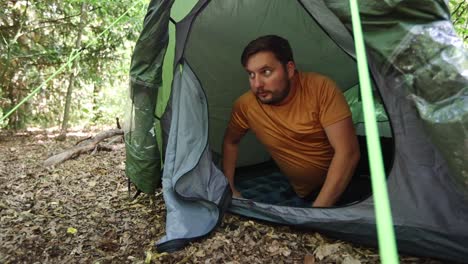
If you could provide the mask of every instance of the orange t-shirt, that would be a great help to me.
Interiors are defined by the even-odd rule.
[[[251,91],[245,93],[235,102],[229,124],[229,129],[243,135],[250,129],[267,149],[279,168],[288,178],[295,191],[299,196],[304,197],[322,185],[325,179],[328,168],[334,155],[334,151],[328,140],[324,128],[336,122],[351,116],[351,112],[344,96],[331,79],[316,73],[298,73],[294,75],[290,92],[294,93],[288,100],[280,105],[270,105],[261,103]]]

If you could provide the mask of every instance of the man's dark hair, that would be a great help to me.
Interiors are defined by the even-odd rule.
[[[245,48],[242,54],[241,59],[241,64],[245,67],[249,58],[253,55],[259,52],[266,51],[272,52],[279,61],[285,66],[289,61],[294,61],[291,47],[288,41],[285,39],[276,35],[267,35],[258,38],[250,42]]]

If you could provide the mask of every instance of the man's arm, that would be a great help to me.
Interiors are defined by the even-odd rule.
[[[223,141],[223,170],[224,174],[227,178],[234,197],[241,197],[241,194],[235,189],[234,180],[235,169],[238,153],[238,149],[239,143],[242,138],[245,134],[239,134],[228,127],[226,129]]]
[[[311,206],[315,207],[326,207],[333,206],[337,201],[349,183],[351,179],[360,157],[359,145],[357,139],[351,117],[349,117],[324,128],[329,141],[334,149],[334,155],[332,160],[323,186],[318,196]]]

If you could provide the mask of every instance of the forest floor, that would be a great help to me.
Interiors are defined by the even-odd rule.
[[[301,230],[254,220],[227,213],[220,227],[207,238],[191,244],[179,252],[158,254],[154,246],[156,241],[164,235],[165,223],[165,205],[160,189],[154,196],[140,195],[135,201],[129,198],[125,173],[125,151],[100,151],[93,154],[86,154],[52,167],[43,167],[44,160],[73,146],[88,135],[95,134],[91,131],[68,136],[67,141],[55,141],[53,132],[42,131],[17,133],[0,131],[0,263],[211,263],[317,263],[380,263],[378,250],[332,239],[315,232]],[[401,263],[443,263],[436,260],[409,256],[400,256]]]

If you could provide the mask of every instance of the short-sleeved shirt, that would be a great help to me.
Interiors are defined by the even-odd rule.
[[[265,146],[280,169],[288,178],[295,191],[299,196],[304,197],[321,185],[324,180],[334,154],[333,148],[328,140],[324,128],[351,116],[351,112],[345,98],[334,82],[327,77],[316,73],[305,73],[297,72],[291,84],[291,95],[287,102],[283,102],[279,105],[262,104],[250,90],[237,99],[233,107],[231,118],[228,126],[231,131],[244,135],[249,129],[253,132],[261,143]]]

